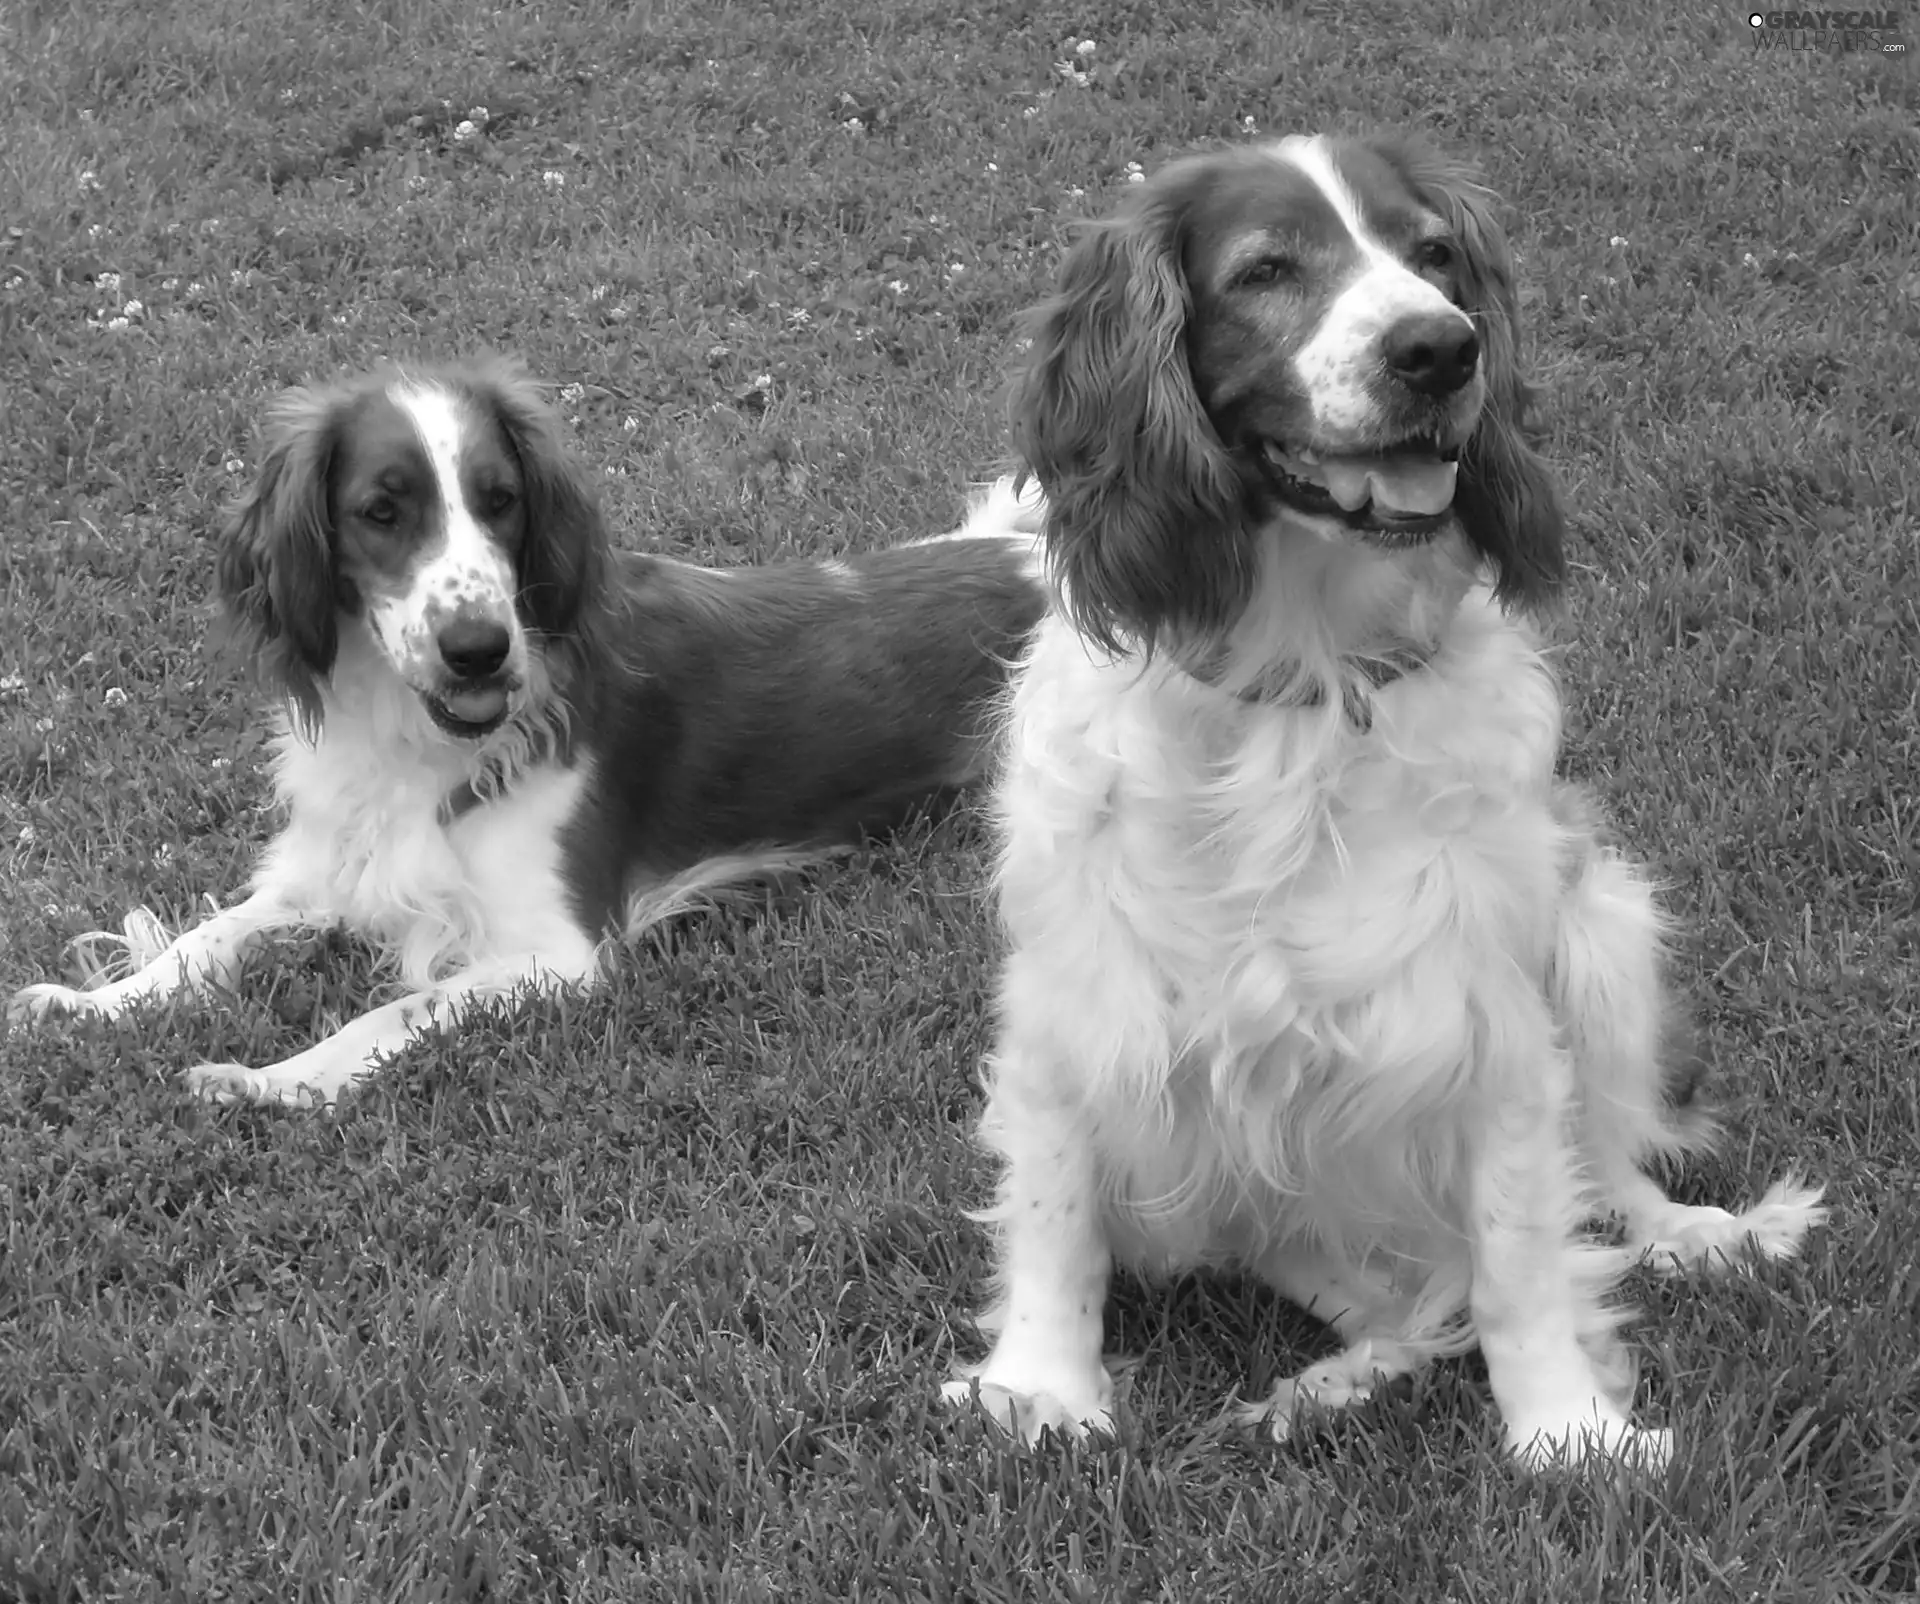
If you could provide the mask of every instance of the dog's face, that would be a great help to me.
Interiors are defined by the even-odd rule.
[[[1316,554],[1347,547],[1383,560],[1421,551],[1443,538],[1491,568],[1503,600],[1535,604],[1550,595],[1561,574],[1560,517],[1552,479],[1527,442],[1510,259],[1486,192],[1452,166],[1405,142],[1310,139],[1208,152],[1164,167],[1112,218],[1087,228],[1066,255],[1057,291],[1033,316],[1033,356],[1015,392],[1015,427],[1022,454],[1049,496],[1048,547],[1076,624],[1098,643],[1123,650],[1166,633],[1188,642],[1220,636],[1243,612],[1277,540]]]
[[[307,724],[319,718],[319,686],[333,670],[342,618],[361,621],[374,650],[417,696],[440,731],[458,740],[481,740],[541,696],[546,639],[575,627],[604,543],[589,487],[558,441],[550,414],[518,371],[490,363],[412,377],[389,372],[287,394],[274,409],[261,475],[228,521],[220,568],[222,595]]]
[[[1222,165],[1188,197],[1182,268],[1192,301],[1188,356],[1197,399],[1225,446],[1287,509],[1336,523],[1381,546],[1417,543],[1437,533],[1450,515],[1461,447],[1473,432],[1486,397],[1478,333],[1460,302],[1459,246],[1446,219],[1420,198],[1397,171],[1365,146],[1336,149],[1293,139],[1274,156]]]
[[[395,387],[368,394],[340,421],[329,498],[338,573],[353,593],[377,643],[396,672],[419,694],[436,723],[451,735],[482,736],[503,721],[527,684],[528,636],[516,610],[518,554],[525,537],[526,507],[519,464],[495,414],[470,395],[448,389]]]

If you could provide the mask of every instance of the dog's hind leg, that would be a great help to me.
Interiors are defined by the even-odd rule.
[[[1550,1002],[1564,1030],[1576,1073],[1581,1156],[1606,1207],[1622,1220],[1631,1249],[1661,1269],[1730,1261],[1750,1240],[1764,1257],[1790,1257],[1825,1216],[1820,1191],[1788,1177],[1774,1184],[1757,1204],[1741,1212],[1676,1203],[1642,1167],[1646,1160],[1708,1145],[1712,1123],[1698,1107],[1677,1107],[1666,1083],[1665,1052],[1671,1032],[1662,968],[1662,923],[1648,885],[1626,862],[1577,831],[1565,876],[1549,984]]]
[[[1343,1344],[1339,1351],[1276,1383],[1264,1399],[1237,1407],[1234,1414],[1241,1425],[1264,1425],[1275,1441],[1286,1441],[1300,1422],[1315,1413],[1357,1406],[1367,1401],[1381,1387],[1420,1368],[1441,1344],[1417,1339],[1415,1311],[1378,1277],[1339,1265],[1332,1256],[1308,1243],[1289,1243],[1271,1250],[1252,1263],[1254,1273],[1307,1313],[1327,1324]]]

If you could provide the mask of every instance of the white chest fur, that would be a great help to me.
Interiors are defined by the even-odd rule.
[[[432,725],[415,695],[389,673],[343,658],[317,742],[286,731],[277,742],[274,782],[289,819],[262,862],[254,883],[274,886],[316,923],[337,922],[366,934],[388,950],[409,985],[423,986],[453,970],[528,953],[570,953],[589,942],[570,913],[561,878],[560,835],[586,784],[585,767],[544,764],[517,774],[503,793],[447,822],[442,806],[456,789],[482,771],[486,749],[451,742]]]
[[[1122,1209],[1152,1210],[1155,1242],[1176,1260],[1248,1249],[1233,1239],[1235,1218],[1283,1224],[1290,1211],[1341,1223],[1429,1218],[1454,1179],[1453,1130],[1432,1128],[1415,1142],[1378,1142],[1380,1132],[1434,1117],[1472,1121],[1477,1077],[1500,1073],[1485,1048],[1489,1021],[1539,1007],[1562,841],[1550,799],[1560,715],[1549,673],[1533,638],[1479,594],[1465,604],[1436,660],[1383,694],[1370,732],[1345,725],[1338,710],[1246,705],[1159,663],[1147,670],[1096,661],[1065,627],[1050,623],[1015,691],[1007,770],[997,797],[1004,834],[1000,903],[1014,946],[1002,1002],[1063,1067],[1062,1084],[1089,1088],[1089,1114],[1109,1131],[1107,1181]],[[1427,1175],[1379,1174],[1372,1160],[1413,1150],[1432,1160]]]

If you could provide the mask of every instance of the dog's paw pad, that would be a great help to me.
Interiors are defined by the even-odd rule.
[[[16,991],[8,1001],[6,1012],[9,1022],[23,1025],[95,1010],[97,1005],[86,992],[55,983],[37,983]]]
[[[1028,1444],[1036,1444],[1044,1431],[1078,1439],[1092,1432],[1112,1436],[1116,1430],[1111,1410],[1111,1385],[1103,1375],[1102,1384],[1089,1388],[1048,1390],[1044,1388],[1024,1389],[984,1380],[962,1379],[946,1383],[941,1390],[942,1402],[951,1407],[971,1407],[977,1394],[979,1408],[996,1424]]]
[[[1238,1424],[1250,1428],[1264,1428],[1275,1442],[1288,1442],[1303,1418],[1365,1404],[1373,1395],[1382,1377],[1371,1367],[1355,1363],[1351,1355],[1342,1354],[1308,1367],[1296,1376],[1279,1381],[1263,1400],[1238,1406],[1234,1413]]]
[[[1558,1423],[1525,1432],[1516,1428],[1512,1435],[1521,1464],[1536,1471],[1610,1467],[1636,1474],[1655,1475],[1664,1471],[1672,1459],[1673,1444],[1670,1430],[1638,1428],[1619,1416],[1597,1416],[1583,1420]]]
[[[254,1104],[299,1108],[320,1106],[324,1101],[310,1086],[282,1081],[269,1072],[249,1069],[236,1063],[209,1063],[192,1067],[183,1073],[189,1092],[204,1100],[223,1105]]]

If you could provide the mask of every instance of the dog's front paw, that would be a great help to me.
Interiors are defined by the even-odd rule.
[[[1535,1471],[1603,1466],[1654,1476],[1665,1470],[1672,1457],[1672,1436],[1669,1430],[1634,1427],[1621,1413],[1598,1410],[1584,1417],[1552,1422],[1517,1422],[1509,1424],[1509,1439],[1522,1466]]]
[[[202,1099],[224,1105],[248,1103],[300,1108],[322,1106],[328,1101],[310,1086],[285,1080],[269,1071],[252,1070],[236,1063],[207,1064],[192,1067],[183,1073],[190,1093]]]
[[[1114,1436],[1113,1381],[1103,1367],[1095,1377],[1053,1379],[1030,1384],[983,1374],[950,1382],[942,1387],[942,1401],[952,1407],[968,1407],[977,1395],[979,1407],[997,1424],[1030,1445],[1037,1443],[1044,1429],[1077,1439],[1091,1432]]]
[[[1300,1422],[1315,1415],[1356,1406],[1367,1402],[1388,1375],[1372,1363],[1370,1344],[1362,1343],[1305,1369],[1297,1375],[1278,1382],[1264,1400],[1238,1406],[1233,1413],[1241,1427],[1264,1427],[1275,1442],[1287,1442]]]
[[[38,983],[23,988],[14,993],[7,1003],[7,1017],[10,1023],[25,1025],[67,1015],[102,1011],[97,997],[91,993],[55,983]]]

